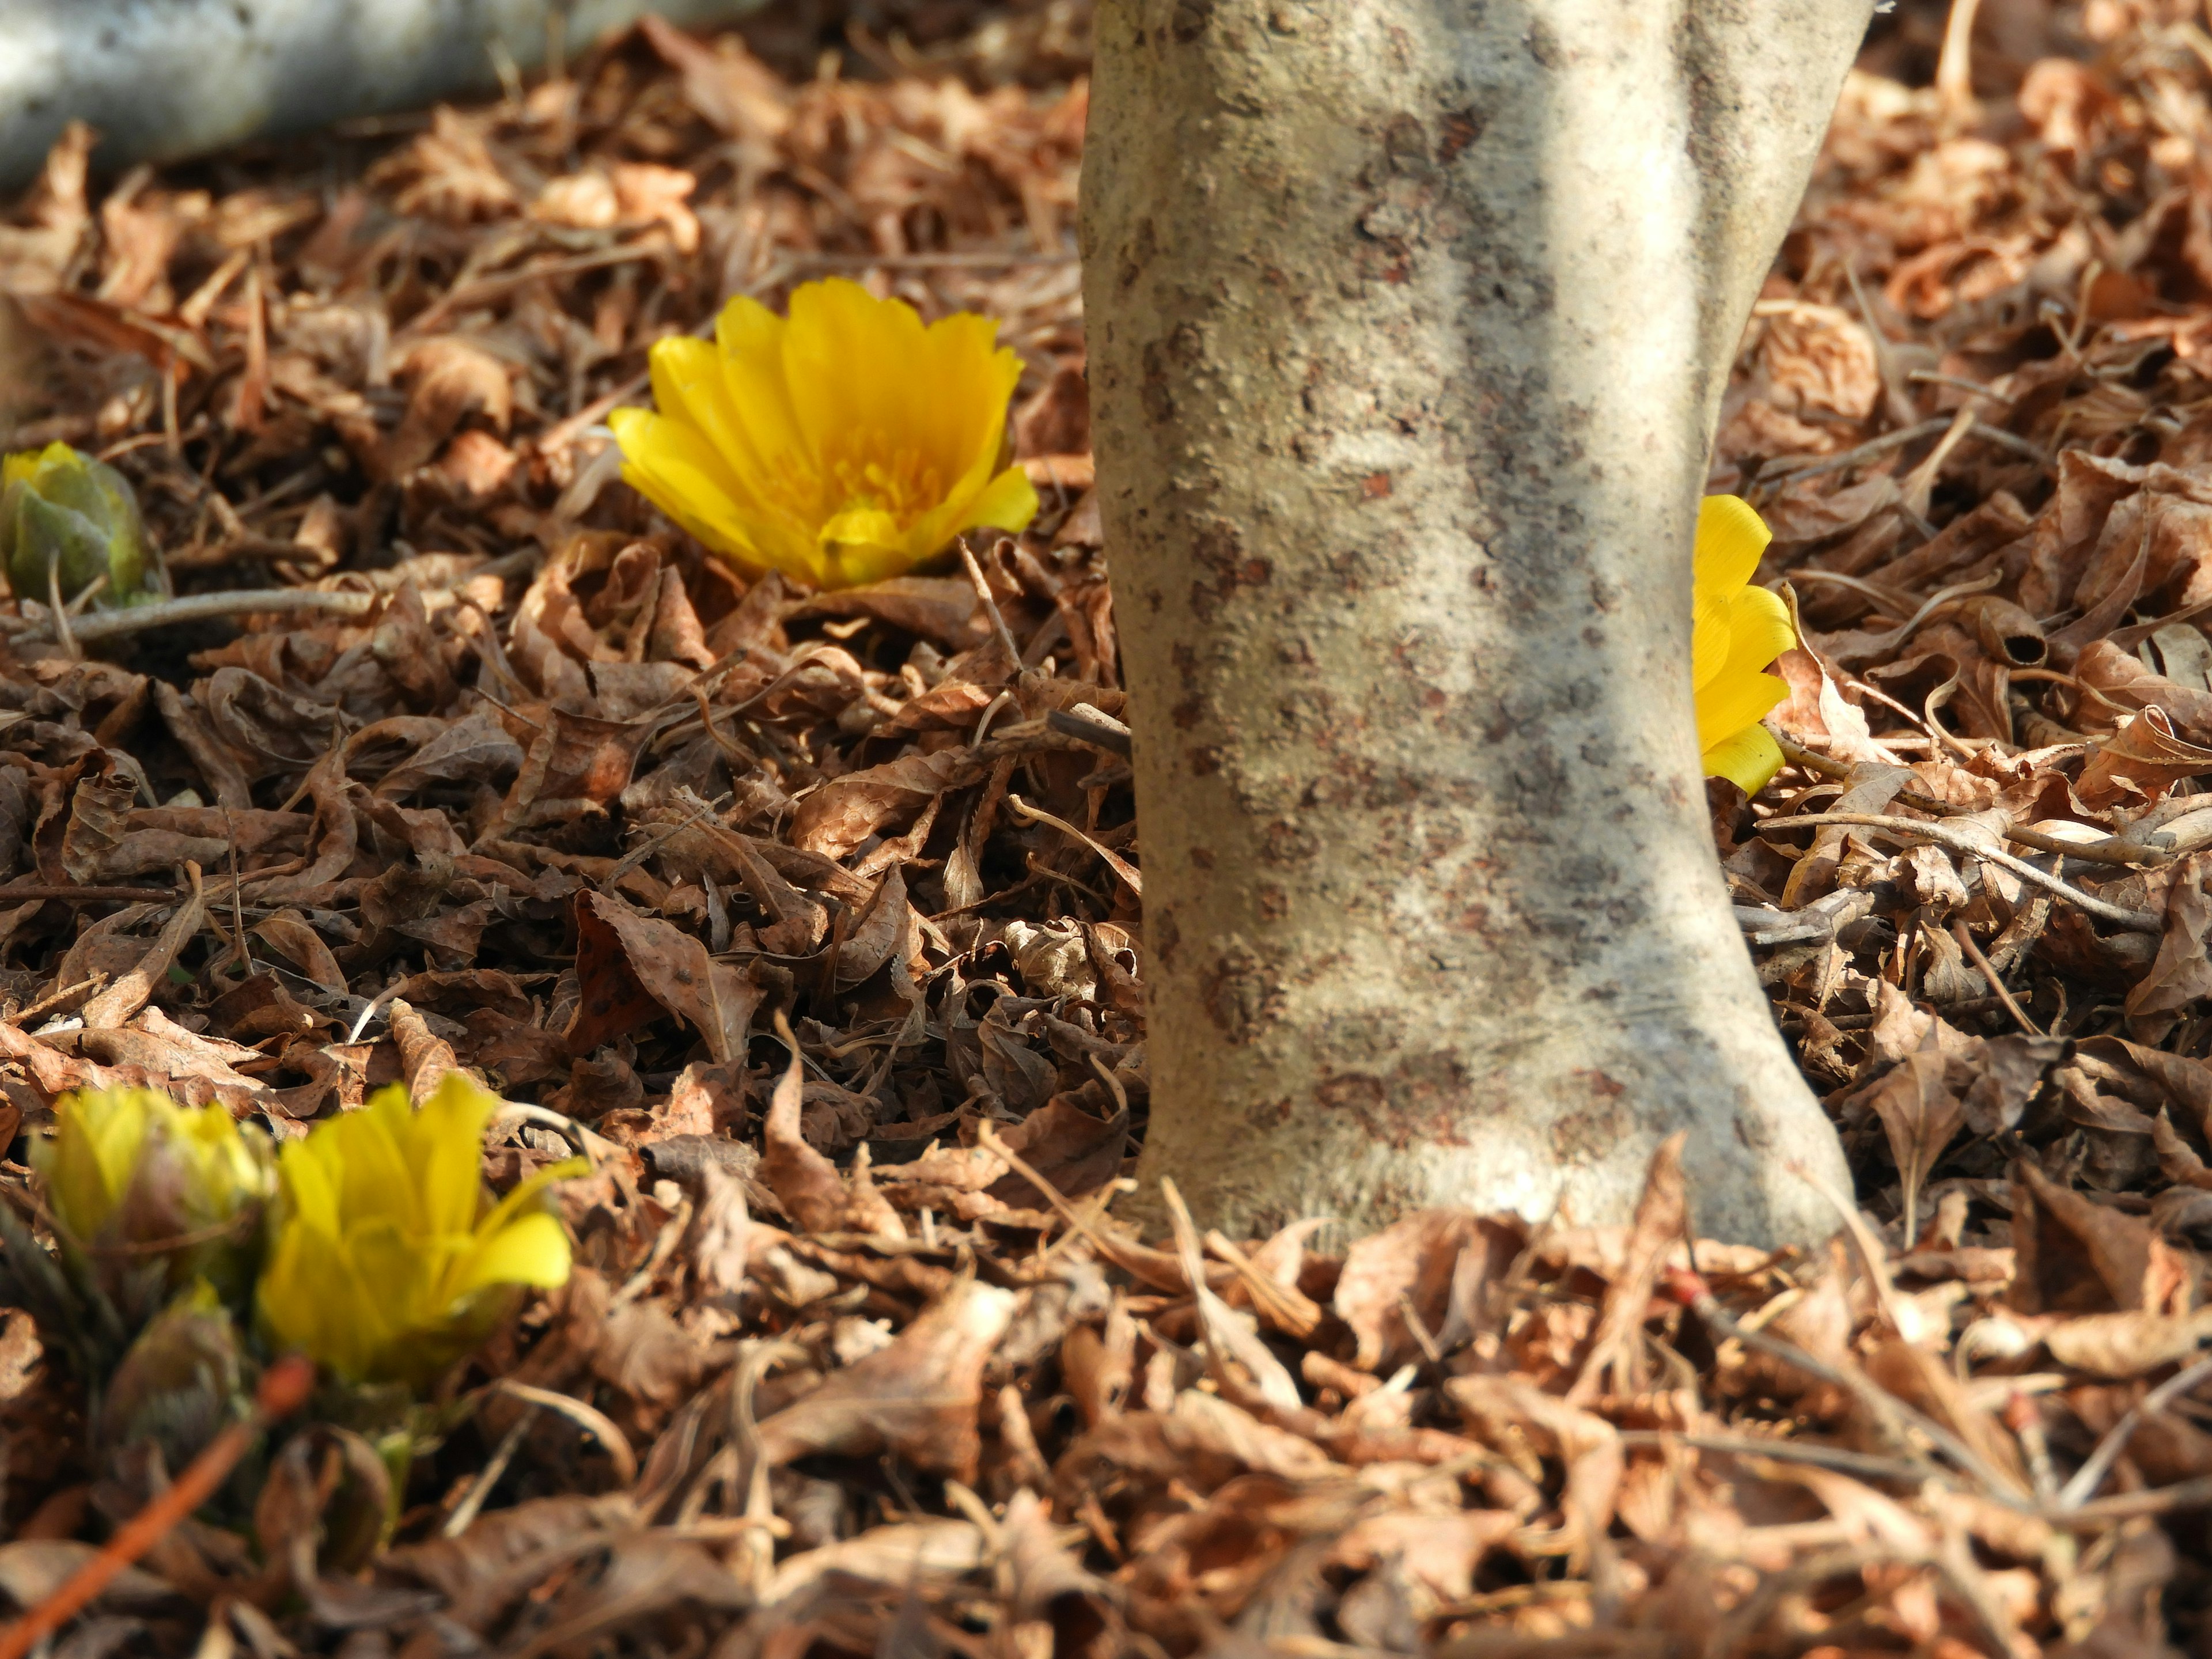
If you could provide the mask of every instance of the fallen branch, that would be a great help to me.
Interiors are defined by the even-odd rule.
[[[2128,909],[2089,895],[2023,860],[1981,843],[1971,835],[1942,823],[1874,814],[1826,812],[1766,819],[1757,827],[1760,831],[1838,825],[1881,830],[1894,835],[1910,835],[1930,841],[1959,853],[1999,865],[2032,884],[2041,886],[2097,918],[2134,931],[2156,934],[2163,933],[2163,918],[2150,912]]]
[[[312,589],[246,589],[196,595],[70,618],[68,629],[77,644],[86,645],[165,627],[254,612],[315,611],[350,617],[366,615],[381,596],[368,592]]]
[[[2002,831],[2003,838],[2013,843],[2081,861],[2106,864],[2124,867],[2155,867],[2170,860],[2170,854],[2111,836],[2095,842],[2074,842],[2016,827],[2008,827]],[[1848,764],[1805,748],[1768,726],[1770,735],[1774,735],[1786,758],[1794,764],[1837,781],[1847,780],[1853,768]],[[1959,807],[1914,791],[1903,790],[1894,799],[1900,804],[1942,817],[1959,816],[1978,809]],[[2014,670],[2014,678],[2020,678],[2024,671]]]

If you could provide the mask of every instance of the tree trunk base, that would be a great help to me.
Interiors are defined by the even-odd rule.
[[[1154,1115],[1142,1171],[1176,1179],[1202,1221],[1247,1234],[1304,1214],[1370,1227],[1425,1203],[1623,1221],[1656,1146],[1682,1128],[1698,1228],[1749,1243],[1807,1242],[1833,1230],[1833,1208],[1791,1166],[1848,1190],[1840,1146],[1776,1031],[1731,915],[1711,842],[1691,706],[1691,537],[1719,393],[1748,308],[1797,200],[1867,8],[1773,0],[1122,0],[1102,8],[1085,181],[1085,295],[1103,513],[1130,686],[1146,902]]]

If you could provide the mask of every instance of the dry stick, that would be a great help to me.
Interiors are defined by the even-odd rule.
[[[81,886],[34,883],[0,884],[0,904],[32,901],[52,901],[85,902],[139,902],[156,903],[174,902],[185,895],[173,888],[115,884]]]
[[[1971,437],[2008,449],[2044,466],[2051,465],[2051,457],[2039,446],[2029,440],[2000,428],[1977,421],[1968,433]]]
[[[441,1536],[448,1539],[458,1538],[470,1528],[491,1492],[506,1474],[536,1413],[536,1406],[526,1403],[513,1425],[501,1438],[487,1463],[441,1529]]]
[[[2090,1456],[2057,1496],[2057,1507],[2064,1510],[2078,1510],[2091,1497],[2142,1422],[2162,1410],[2171,1401],[2212,1376],[2212,1358],[2205,1358],[2181,1370],[2147,1395],[2105,1435]]]
[[[106,985],[110,976],[106,970],[98,970],[83,981],[50,994],[9,1016],[7,1023],[26,1029],[27,1022],[58,1006],[82,991],[95,994]]]
[[[1005,798],[1009,809],[1025,821],[1039,823],[1058,830],[1084,845],[1103,860],[1135,897],[1141,898],[1143,891],[1141,873],[1127,861],[1066,820],[1027,805],[1019,796],[1011,793]]]
[[[2198,1476],[2163,1487],[2123,1493],[2085,1503],[2077,1509],[2051,1510],[2043,1517],[2054,1526],[2070,1530],[2088,1530],[2137,1517],[2159,1515],[2179,1510],[2212,1506],[2212,1476]]]
[[[2125,867],[2154,867],[2169,861],[2171,858],[2153,849],[2123,843],[2118,837],[2109,836],[2100,842],[2077,843],[2016,827],[2008,827],[2002,832],[2005,840],[2037,850],[2083,861]],[[1808,749],[1768,727],[1786,757],[1794,764],[1838,781],[1850,778],[1851,765]],[[1960,816],[1975,810],[1945,803],[1916,791],[1904,790],[1893,799],[1900,804],[1942,817]],[[2014,670],[2012,676],[2016,678],[2033,671]]]
[[[792,257],[789,262],[795,269],[853,270],[1008,269],[1029,265],[1066,265],[1079,263],[1079,255],[1073,252],[955,250],[893,255],[821,253],[801,253]]]
[[[1133,757],[1132,733],[1127,726],[1088,705],[1078,705],[1072,708],[1048,710],[1044,720],[1048,728],[1078,739],[1126,759]]]
[[[1755,483],[1761,488],[1795,482],[1820,473],[1849,468],[1879,458],[1917,441],[1949,429],[1955,417],[1947,414],[1890,432],[1838,454],[1820,458],[1790,471],[1760,477]],[[2039,447],[2013,433],[1976,421],[1964,435],[2004,447],[2048,465],[2049,459]]]
[[[636,1458],[625,1435],[612,1421],[587,1403],[566,1395],[501,1377],[492,1387],[526,1404],[548,1410],[565,1417],[598,1441],[613,1462],[618,1486],[626,1489],[635,1484],[637,1475]]]
[[[590,428],[600,422],[615,407],[638,395],[650,386],[650,374],[640,373],[544,430],[532,442],[541,455],[568,446]]]
[[[1918,384],[1946,386],[2009,407],[2016,400],[1973,380],[1927,370],[1911,370],[1905,376],[1908,381]]]
[[[2016,1023],[2032,1036],[2041,1036],[2046,1035],[2025,1012],[2002,982],[2000,975],[1976,942],[1962,921],[1954,920],[1951,926],[1951,932],[1969,959],[1990,983],[1995,994]]]
[[[366,615],[380,596],[363,592],[307,589],[248,589],[196,595],[92,615],[67,624],[57,617],[57,628],[67,627],[79,646],[164,627],[258,611],[320,611],[344,617]]]
[[[1709,1328],[1844,1390],[1864,1405],[1875,1419],[1895,1431],[1908,1425],[1926,1437],[1965,1472],[1981,1482],[1985,1498],[2010,1510],[2037,1514],[2036,1506],[2015,1496],[1983,1459],[1950,1430],[1904,1401],[1887,1393],[1866,1376],[1832,1366],[1790,1341],[1742,1325],[1721,1306],[1700,1274],[1676,1267],[1663,1275],[1663,1293],[1696,1313]],[[1920,1458],[1914,1465],[1923,1478],[1944,1473],[1932,1462]]]
[[[1779,484],[1826,471],[1848,468],[1879,458],[1923,437],[1931,436],[1948,428],[1953,418],[1947,415],[1924,421],[1913,426],[1896,429],[1838,454],[1819,458],[1790,471],[1764,477],[1756,481],[1759,485]]]
[[[2163,919],[2148,912],[2130,910],[2087,894],[2024,860],[1977,842],[1972,836],[1945,824],[1876,814],[1826,812],[1766,819],[1758,830],[1815,828],[1835,825],[1875,829],[1899,836],[1916,836],[1967,855],[1994,863],[2071,902],[2091,915],[2134,931],[2154,934],[2164,933]]]
[[[1624,1446],[1662,1448],[1672,1443],[1728,1455],[1767,1458],[1779,1462],[1796,1462],[1828,1468],[1863,1478],[1920,1483],[1929,1477],[1926,1465],[1808,1442],[1662,1430],[1623,1430],[1620,1437]]]
[[[172,1483],[117,1530],[106,1545],[21,1619],[0,1632],[0,1659],[24,1659],[38,1644],[97,1598],[115,1577],[135,1563],[216,1492],[260,1433],[300,1408],[308,1398],[315,1375],[312,1362],[295,1354],[279,1359],[263,1373],[250,1417],[224,1428]]]
[[[992,1155],[1003,1158],[1014,1172],[1034,1185],[1069,1228],[1084,1237],[1111,1261],[1155,1288],[1174,1294],[1188,1293],[1190,1286],[1178,1263],[1174,1279],[1150,1258],[1174,1259],[1145,1246],[1127,1244],[1096,1225],[1077,1211],[1050,1181],[1005,1144],[988,1120],[978,1124],[976,1144]]]
[[[967,575],[1001,644],[1008,653],[1015,672],[1018,675],[1021,661],[1020,651],[992,593],[976,556],[963,536],[958,539],[957,545]]]
[[[58,555],[49,564],[47,570],[50,611],[57,640],[65,654],[72,659],[80,658],[82,653],[73,634],[70,615],[61,597],[58,580],[59,558]]]

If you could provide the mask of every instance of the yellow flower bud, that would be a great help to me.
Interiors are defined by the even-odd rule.
[[[55,1133],[33,1145],[32,1163],[45,1180],[50,1212],[71,1244],[79,1247],[145,1246],[144,1255],[168,1255],[167,1284],[173,1288],[204,1273],[220,1285],[236,1275],[238,1254],[249,1246],[252,1224],[242,1213],[260,1204],[272,1187],[267,1139],[258,1130],[241,1130],[220,1103],[189,1110],[155,1090],[117,1088],[65,1095],[57,1103]]]
[[[398,1085],[380,1091],[362,1109],[322,1122],[280,1152],[278,1207],[273,1243],[257,1291],[260,1322],[276,1346],[302,1352],[350,1382],[425,1383],[483,1340],[523,1286],[558,1287],[571,1268],[568,1236],[540,1199],[550,1182],[584,1170],[579,1159],[537,1172],[495,1204],[483,1191],[481,1176],[482,1138],[500,1103],[460,1073],[452,1073],[419,1110]]]
[[[652,348],[650,367],[657,412],[618,409],[608,417],[623,454],[625,480],[708,546],[756,574],[771,568],[811,586],[836,589],[895,575],[944,552],[960,533],[983,528],[1019,531],[1035,516],[1039,501],[1024,471],[1007,464],[1006,412],[1022,368],[1012,349],[994,347],[995,325],[981,316],[962,313],[925,326],[913,308],[845,280],[805,283],[792,294],[787,319],[742,295],[724,307],[713,343],[686,336],[665,337]]]
[[[129,482],[114,468],[58,441],[44,449],[10,455],[0,463],[0,562],[16,595],[46,603],[56,587],[66,601],[104,574],[109,580],[99,599],[112,605],[136,594],[143,578],[145,532],[137,502]],[[49,579],[58,567],[58,581]]]

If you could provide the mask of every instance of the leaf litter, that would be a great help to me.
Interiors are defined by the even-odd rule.
[[[1859,1189],[1830,1247],[1776,1255],[1705,1239],[1670,1146],[1629,1227],[1422,1211],[1370,1237],[1137,1236],[1111,1214],[1146,1115],[1138,838],[1090,447],[1073,217],[1086,90],[1087,7],[1058,0],[764,23],[703,42],[653,22],[494,101],[95,183],[78,132],[0,227],[8,449],[75,443],[131,477],[161,556],[158,603],[56,616],[51,593],[0,602],[0,1124],[16,1159],[68,1090],[146,1083],[294,1136],[395,1080],[419,1099],[459,1067],[508,1100],[484,1159],[495,1190],[581,1150],[594,1172],[560,1190],[578,1267],[440,1386],[446,1432],[398,1486],[372,1444],[338,1422],[281,1430],[210,1507],[168,1528],[63,1638],[60,1653],[863,1654],[2035,1655],[2194,1650],[2212,1596],[2202,1251],[2212,1239],[2212,247],[2200,145],[2212,128],[2212,37],[2171,0],[1942,8],[1907,3],[1873,32],[1732,378],[1711,484],[1750,498],[1776,530],[1764,570],[1802,620],[1775,727],[1792,764],[1755,803],[1713,785],[1715,835],[1774,1010],[1844,1133]],[[605,413],[641,396],[652,340],[827,273],[994,319],[1025,362],[1013,433],[1045,513],[957,572],[819,596],[732,577],[618,487]],[[176,1473],[95,1419],[61,1335],[0,1308],[1,1595],[36,1607]],[[27,1247],[42,1222],[26,1169],[11,1162],[0,1219]]]

